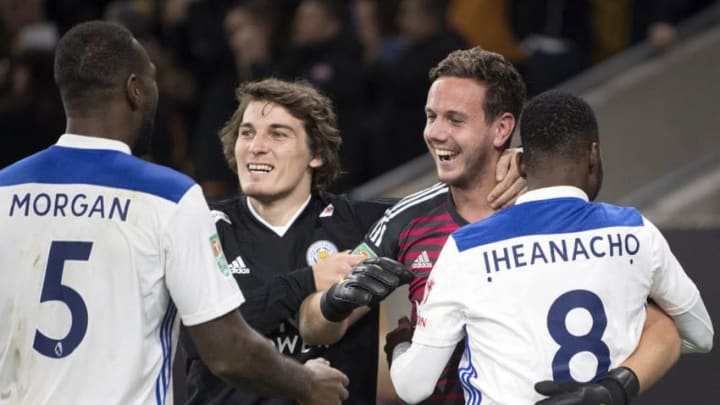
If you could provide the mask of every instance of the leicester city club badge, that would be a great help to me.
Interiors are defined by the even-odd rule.
[[[321,260],[333,254],[338,252],[338,248],[331,242],[326,240],[320,240],[311,244],[306,253],[306,258],[308,265],[312,266],[316,264]]]

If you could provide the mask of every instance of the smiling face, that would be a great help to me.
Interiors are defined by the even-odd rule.
[[[483,108],[487,87],[472,79],[453,77],[441,77],[434,82],[429,90],[426,105],[426,124],[424,132],[424,139],[435,162],[439,180],[455,187],[464,188],[472,186],[489,168],[493,168],[504,143],[507,139],[507,129],[502,128],[504,119],[499,118],[490,123],[486,123],[486,116]],[[494,182],[494,169],[492,174]]]
[[[283,107],[273,103],[264,101],[251,101],[244,112],[239,129],[234,151],[240,185],[244,194],[266,204],[283,199],[290,199],[302,203],[311,193],[312,169],[322,166],[322,159],[312,156],[303,122],[292,115]]]

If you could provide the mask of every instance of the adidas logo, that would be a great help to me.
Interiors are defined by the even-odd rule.
[[[232,274],[249,274],[250,272],[249,268],[246,265],[240,256],[238,256],[228,265],[229,269]]]
[[[427,251],[423,250],[420,255],[419,254],[409,267],[414,268],[425,268],[423,269],[431,268],[433,267],[433,263],[431,262],[427,253]]]

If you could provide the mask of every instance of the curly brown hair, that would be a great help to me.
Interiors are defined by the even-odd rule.
[[[313,156],[322,158],[323,166],[313,169],[312,178],[312,189],[318,191],[325,191],[341,173],[341,166],[339,154],[341,139],[336,121],[336,117],[331,100],[306,81],[289,82],[274,78],[242,83],[236,91],[236,98],[239,104],[232,116],[219,133],[225,159],[232,170],[237,174],[237,170],[234,149],[242,119],[245,111],[249,103],[255,101],[266,101],[283,107],[293,116],[303,122],[304,128],[307,134],[309,148]]]

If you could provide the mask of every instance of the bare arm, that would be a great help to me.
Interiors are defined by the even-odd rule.
[[[269,341],[249,327],[238,311],[233,311],[217,319],[187,328],[195,344],[202,359],[212,372],[232,386],[259,394],[294,398],[305,404],[340,404],[340,400],[347,398],[347,377],[339,371],[317,362],[304,366],[280,354]]]
[[[332,285],[328,290],[308,296],[301,306],[299,317],[299,329],[301,336],[306,343],[315,344],[329,344],[337,341],[344,336],[347,328],[368,312],[370,307],[376,305],[399,286],[410,282],[414,276],[403,264],[388,258],[380,257],[366,260],[354,266],[352,271],[342,280]]]
[[[320,299],[323,292],[317,292],[307,297],[302,303],[299,314],[299,332],[304,342],[311,345],[330,344],[336,343],[344,336],[348,328],[363,316],[369,312],[370,308],[366,306],[360,307],[354,310],[351,315],[339,322],[332,322],[326,319],[322,314],[320,307]]]
[[[655,384],[675,363],[678,359],[680,354],[680,338],[677,330],[671,318],[663,312],[654,304],[648,304],[646,320],[638,346],[634,352],[623,362],[622,366],[627,367],[634,371],[639,381],[640,393],[644,392]]]

